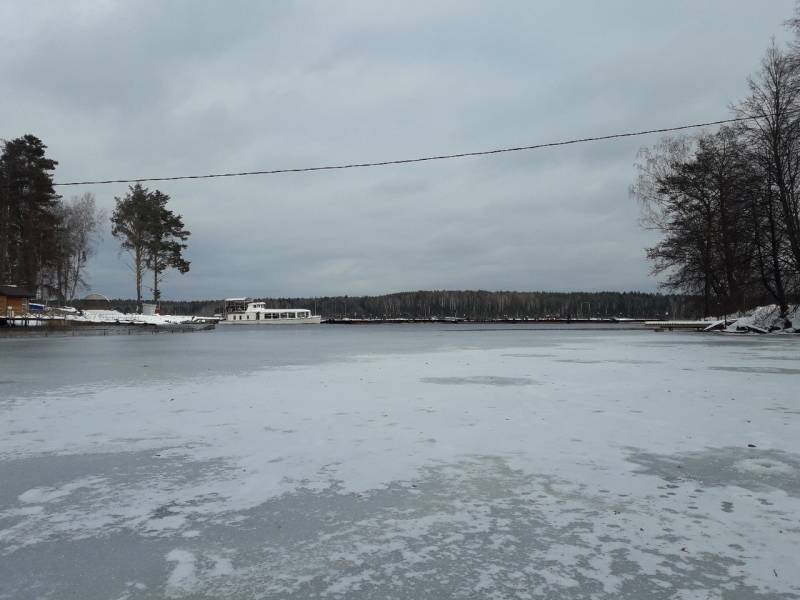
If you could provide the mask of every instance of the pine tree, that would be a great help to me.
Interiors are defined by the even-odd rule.
[[[0,283],[11,281],[35,288],[41,283],[40,278],[42,271],[54,261],[57,250],[56,233],[58,222],[56,211],[59,196],[55,193],[51,174],[58,162],[45,156],[46,145],[34,135],[29,134],[4,143],[0,163]]]
[[[149,195],[152,206],[150,232],[150,237],[146,249],[146,266],[153,272],[153,298],[156,303],[160,298],[160,284],[163,280],[165,271],[171,268],[175,268],[182,274],[188,272],[190,268],[190,262],[183,258],[183,252],[188,246],[184,243],[191,234],[185,229],[182,217],[166,207],[170,197],[157,189]]]
[[[137,311],[141,312],[142,306],[142,282],[146,264],[147,253],[152,237],[153,224],[156,220],[154,206],[150,192],[139,183],[129,187],[128,193],[122,198],[116,197],[116,206],[111,217],[112,227],[112,235],[120,240],[121,247],[131,255],[136,285]]]

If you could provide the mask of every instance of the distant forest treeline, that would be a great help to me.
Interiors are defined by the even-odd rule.
[[[471,291],[415,291],[373,296],[347,296],[304,298],[257,298],[276,308],[308,308],[325,317],[376,318],[409,318],[456,317],[477,320],[512,318],[584,318],[589,317],[668,318],[691,318],[700,316],[700,303],[692,296],[631,292],[512,292]],[[208,315],[221,312],[223,302],[219,300],[173,301],[160,302],[162,313]],[[111,306],[121,311],[135,311],[136,300],[111,300]],[[75,301],[77,307],[86,306],[84,302]]]

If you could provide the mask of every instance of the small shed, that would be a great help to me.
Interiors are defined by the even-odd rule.
[[[15,285],[0,285],[0,317],[12,317],[30,313],[29,303],[35,296],[31,290]]]
[[[79,304],[80,308],[88,310],[111,310],[111,303],[108,297],[100,293],[92,292],[86,296]]]

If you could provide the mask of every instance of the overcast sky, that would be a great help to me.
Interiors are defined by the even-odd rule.
[[[8,139],[32,132],[46,143],[58,163],[56,181],[162,176],[296,167],[390,159],[522,145],[727,118],[730,104],[746,95],[746,82],[773,36],[780,42],[789,39],[782,22],[793,15],[794,0],[608,1],[426,2],[0,2],[4,43],[0,58],[0,137]],[[639,227],[637,203],[628,195],[638,148],[658,141],[649,137],[478,158],[356,170],[147,184],[166,192],[191,231],[188,275],[170,274],[162,287],[165,298],[370,294],[419,289],[656,290],[643,250],[656,239]],[[98,255],[90,264],[91,289],[116,297],[135,296],[133,276],[108,227]],[[91,191],[109,215],[125,184],[60,189],[67,196]]]

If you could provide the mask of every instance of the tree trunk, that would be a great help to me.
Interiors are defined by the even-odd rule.
[[[796,267],[800,271],[800,230],[798,230],[796,215],[794,215],[792,210],[791,191],[783,176],[783,168],[780,158],[776,158],[776,173],[779,192],[778,196],[783,215],[782,214],[791,251]]]
[[[784,316],[788,311],[788,305],[781,271],[780,260],[780,236],[777,230],[771,191],[768,194],[768,211],[767,211],[770,230],[770,248],[772,267],[775,286],[775,295],[780,307],[781,315]]]
[[[8,278],[9,264],[10,211],[10,187],[7,176],[5,180],[3,188],[0,192],[0,284],[6,283]]]
[[[142,314],[142,288],[143,266],[142,268],[143,260],[143,256],[141,248],[137,247],[135,253],[134,259],[135,263],[134,265],[136,281],[137,303],[137,312]]]
[[[155,303],[159,303],[158,302],[160,298],[160,293],[158,288],[159,282],[159,266],[157,261],[154,261],[153,268],[154,285],[153,290],[153,298]]]

